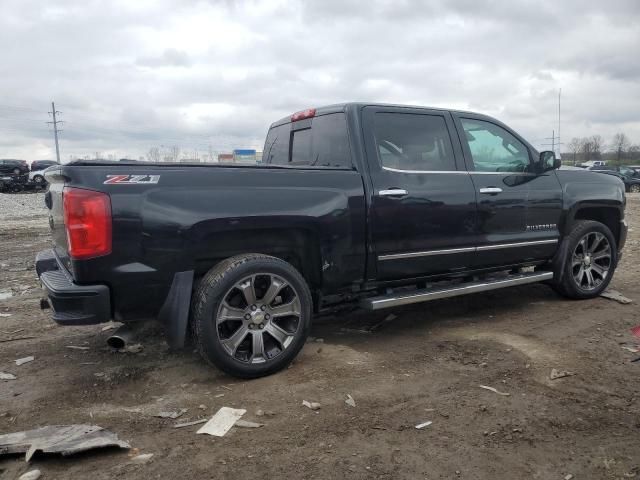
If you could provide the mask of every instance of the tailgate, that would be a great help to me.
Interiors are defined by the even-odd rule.
[[[65,179],[61,172],[60,166],[57,168],[46,172],[46,178],[49,183],[49,189],[45,196],[45,203],[49,211],[49,222],[55,253],[65,266],[70,269],[67,238],[64,222],[63,205],[62,201],[63,189],[65,185]]]

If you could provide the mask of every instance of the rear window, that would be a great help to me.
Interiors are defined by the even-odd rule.
[[[334,168],[351,168],[352,166],[345,116],[342,112],[315,117],[309,122],[301,122],[291,123],[272,128],[268,134],[264,150],[264,162],[273,165],[306,166]],[[295,128],[303,125],[307,128]]]

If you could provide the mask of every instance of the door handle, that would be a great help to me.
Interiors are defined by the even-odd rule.
[[[408,195],[408,191],[404,189],[396,188],[388,188],[390,189],[381,190],[378,192],[379,196],[395,197],[399,197]]]
[[[502,193],[502,189],[498,187],[487,187],[483,188],[480,188],[479,191],[482,194],[495,194]]]

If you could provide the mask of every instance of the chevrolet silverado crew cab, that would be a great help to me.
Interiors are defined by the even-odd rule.
[[[314,314],[352,304],[373,310],[542,281],[567,298],[586,299],[597,296],[611,282],[626,236],[624,183],[616,177],[588,171],[558,170],[560,163],[550,151],[540,153],[509,127],[488,116],[461,111],[390,105],[350,103],[302,111],[272,124],[267,135],[261,164],[170,164],[78,161],[46,171],[50,188],[46,196],[54,247],[37,255],[36,268],[56,322],[66,325],[94,324],[112,319],[126,323],[155,316],[165,324],[169,345],[182,347],[189,331],[204,358],[227,373],[246,378],[270,374],[288,365],[304,345]]]

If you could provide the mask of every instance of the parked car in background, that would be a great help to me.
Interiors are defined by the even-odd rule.
[[[607,170],[596,170],[596,172],[609,175],[615,176],[619,178],[624,182],[625,186],[625,191],[633,193],[640,193],[640,178],[625,175],[619,172]]]
[[[640,178],[640,169],[632,167],[625,166],[621,166],[616,170],[620,173],[626,176],[634,178]]]
[[[17,193],[23,191],[27,185],[28,180],[28,176],[25,174],[21,175],[0,175],[0,193]]]
[[[640,170],[635,169],[631,167],[623,166],[614,166],[606,165],[604,166],[596,166],[587,168],[586,170],[603,172],[608,171],[616,172],[628,177],[635,178],[640,178]]]
[[[597,160],[593,160],[591,161],[587,161],[580,164],[578,166],[585,168],[601,166],[605,166],[607,165],[606,161]]]
[[[25,174],[29,172],[29,166],[25,160],[9,159],[0,159],[0,175],[20,175]]]
[[[51,160],[36,160],[31,163],[31,170],[29,174],[29,180],[36,184],[42,185],[46,183],[44,175],[44,171],[46,168],[59,164],[55,161]]]

